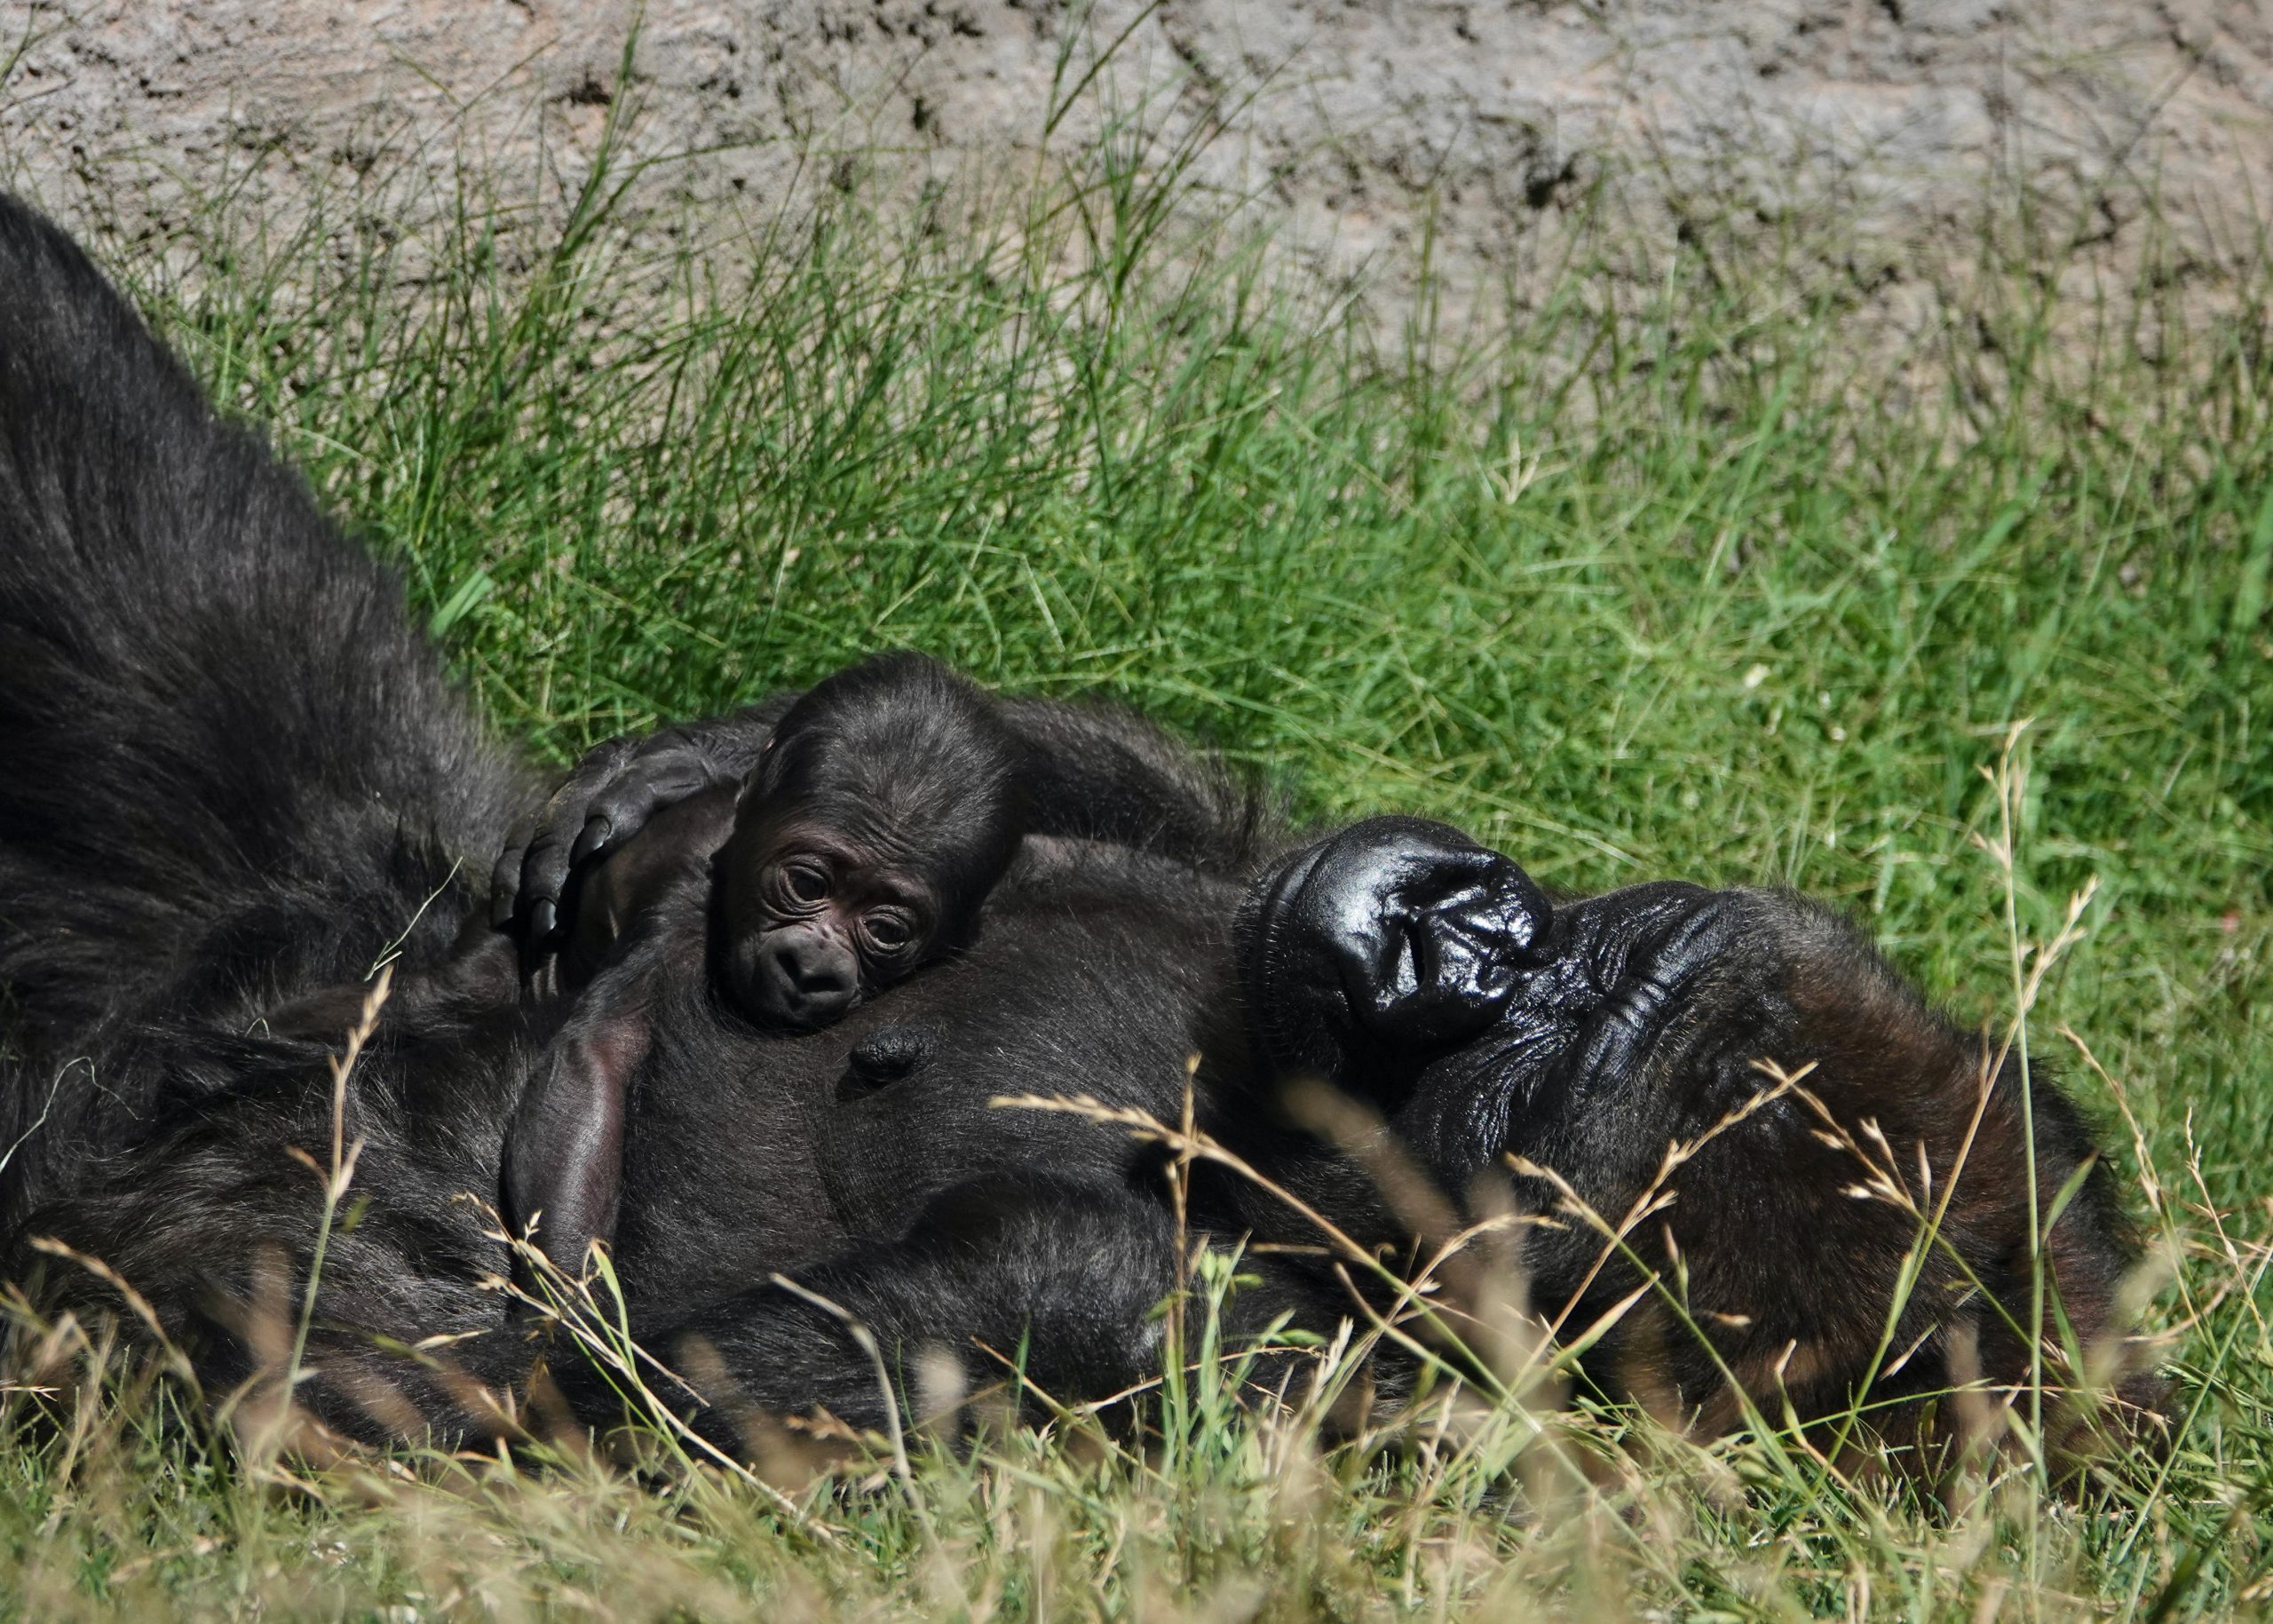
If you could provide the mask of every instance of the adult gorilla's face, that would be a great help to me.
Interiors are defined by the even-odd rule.
[[[1685,1056],[1715,1025],[1715,1007],[1760,990],[1730,973],[1744,945],[1744,899],[1681,883],[1652,883],[1555,907],[1515,862],[1440,823],[1383,817],[1358,824],[1287,859],[1256,885],[1241,918],[1242,967],[1264,1064],[1280,1075],[1313,1075],[1378,1105],[1452,1190],[1502,1153],[1535,1150],[1540,1129],[1586,1107],[1592,1093],[1681,1068]]]

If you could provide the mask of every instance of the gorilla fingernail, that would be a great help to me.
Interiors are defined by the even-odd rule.
[[[604,816],[596,813],[587,820],[572,849],[570,858],[572,866],[582,863],[605,847],[613,831],[613,824]]]

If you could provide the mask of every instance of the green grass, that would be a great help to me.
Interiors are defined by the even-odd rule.
[[[692,255],[655,255],[612,214],[612,177],[545,227],[512,212],[481,177],[448,199],[337,195],[294,231],[215,203],[187,270],[120,244],[104,257],[223,399],[260,424],[387,557],[501,727],[558,761],[610,733],[728,707],[886,644],[915,645],[1009,687],[1118,695],[1283,778],[1309,815],[1411,808],[1466,824],[1554,885],[1603,886],[1659,875],[1795,884],[1840,902],[1960,1018],[2002,1032],[2015,1016],[2015,942],[2046,942],[2088,881],[2099,889],[2028,1019],[2033,1052],[2059,1063],[2139,1181],[2115,1100],[2057,1031],[2071,1028],[2128,1096],[2162,1194],[2148,1223],[2183,1259],[2155,1307],[2189,1416],[2170,1470],[2074,1511],[2009,1480],[1941,1517],[1830,1482],[1776,1438],[1691,1443],[1616,1414],[1573,1423],[1587,1487],[1533,1451],[1508,1471],[1529,1422],[1487,1417],[1467,1440],[1387,1436],[1322,1454],[1298,1422],[1227,1414],[1203,1372],[1140,1458],[1010,1438],[970,1462],[918,1449],[912,1484],[812,1489],[806,1530],[714,1474],[337,1473],[310,1496],[247,1481],[156,1423],[162,1400],[131,1396],[0,1449],[0,1600],[26,1618],[154,1611],[263,1618],[617,1617],[1195,1619],[1828,1616],[2188,1618],[2260,1610],[2273,1515],[2273,1344],[2262,1319],[2273,1161],[2267,967],[2273,955],[2273,372],[2262,265],[2178,275],[2155,253],[2102,302],[2044,294],[2070,265],[2056,221],[1953,245],[1928,332],[1897,344],[1853,289],[1754,233],[1658,246],[1572,229],[1501,333],[1372,329],[1335,318],[1176,178],[1176,155],[1135,122],[1033,178],[921,213],[871,208],[859,185]],[[1979,850],[2000,804],[1983,772],[2021,720],[2013,873]]]

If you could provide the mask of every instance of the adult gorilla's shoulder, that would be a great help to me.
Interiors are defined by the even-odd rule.
[[[218,417],[190,378],[65,236],[19,202],[0,200],[0,981],[9,991],[10,1082],[0,1107],[0,1136],[19,1146],[0,1178],[0,1218],[11,1224],[91,1160],[160,1129],[169,1097],[233,1090],[242,1058],[229,1042],[289,990],[359,978],[396,935],[410,964],[438,959],[467,909],[454,869],[486,862],[498,828],[527,796],[520,769],[488,741],[406,617],[392,577],[339,536],[296,477],[249,432]]]
[[[2041,1363],[2055,1384],[2082,1383],[2067,1354],[2115,1340],[2111,1285],[2129,1255],[2115,1200],[2071,1108],[2040,1077],[2028,1119],[2017,1075],[1941,1020],[1847,925],[1797,898],[1670,884],[1550,900],[1511,861],[1437,824],[1382,819],[1308,843],[1286,839],[1223,775],[1132,717],[1034,702],[1012,709],[1036,750],[1059,839],[1031,844],[989,901],[977,944],[816,1033],[758,1032],[718,995],[716,910],[701,817],[632,827],[665,801],[641,763],[692,794],[732,780],[779,705],[619,749],[547,801],[487,739],[405,616],[392,578],[339,537],[291,473],[206,402],[73,245],[25,208],[0,204],[0,980],[11,1006],[0,1210],[12,1267],[36,1272],[50,1236],[131,1282],[212,1388],[259,1374],[312,1261],[322,1205],[294,1153],[327,1153],[335,1130],[330,1061],[379,956],[399,945],[398,991],[345,1090],[360,1210],[327,1250],[301,1398],[338,1429],[369,1438],[498,1427],[488,1399],[528,1375],[533,1346],[498,1287],[516,1268],[495,1216],[574,1210],[614,1240],[638,1336],[664,1352],[697,1343],[741,1404],[881,1422],[887,1401],[843,1316],[869,1327],[900,1371],[928,1348],[982,1388],[1016,1348],[1053,1401],[1105,1398],[1154,1369],[1178,1249],[1158,1149],[1127,1123],[1179,1119],[1190,1078],[1198,1124],[1311,1211],[1232,1176],[1198,1179],[1184,1216],[1200,1232],[1271,1241],[1232,1328],[1360,1314],[1310,1214],[1369,1257],[1406,1251],[1420,1217],[1374,1174],[1415,1168],[1450,1201],[1529,1213],[1518,1259],[1539,1311],[1566,1331],[1635,1298],[1587,1360],[1592,1380],[1716,1428],[1789,1398],[1803,1419],[1884,1398],[1881,1432],[1927,1432],[1928,1396],[1976,1376],[2008,1391],[2027,1374],[2038,1257],[2049,1288]],[[470,882],[498,851],[553,888],[501,931]],[[77,1264],[50,1264],[41,1288],[55,1305],[115,1306],[114,1287]],[[522,945],[593,899],[543,974],[523,976]],[[700,1426],[726,1438],[736,1404],[688,1404]],[[1002,1108],[1026,1095],[1087,1097],[1081,1111]],[[1321,1081],[1358,1110],[1300,1107]],[[623,824],[587,841],[594,804]],[[2039,1248],[2028,1215],[2059,1214]]]

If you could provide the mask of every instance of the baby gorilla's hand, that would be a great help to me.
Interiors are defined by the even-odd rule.
[[[713,788],[741,783],[755,764],[779,719],[796,696],[788,693],[726,717],[664,728],[645,737],[621,736],[592,749],[543,804],[517,824],[493,872],[492,921],[500,927],[511,926],[533,954],[552,946],[562,927],[562,899],[574,873],[630,839],[656,812]]]

